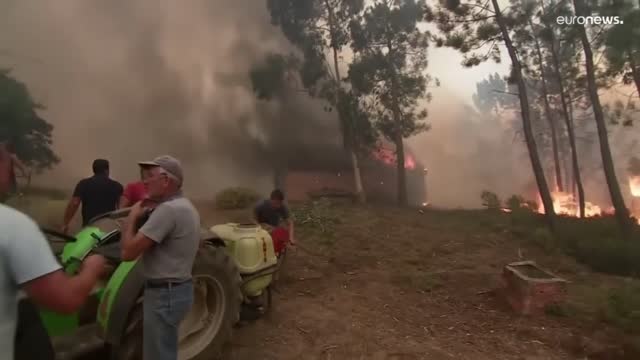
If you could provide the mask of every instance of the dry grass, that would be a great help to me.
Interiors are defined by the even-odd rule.
[[[7,205],[15,208],[25,213],[35,220],[39,225],[46,227],[57,227],[61,225],[67,201],[63,199],[53,199],[47,196],[33,195],[26,195],[24,196],[11,198],[8,202]]]
[[[485,211],[423,211],[383,207],[334,204],[328,210],[337,221],[320,231],[316,220],[297,226],[298,249],[291,251],[274,298],[275,306],[270,316],[235,332],[232,359],[329,359],[475,359],[479,360],[564,359],[638,359],[625,344],[637,342],[627,331],[633,330],[635,324],[624,320],[637,315],[635,292],[639,280],[595,273],[564,254],[535,219],[515,217],[511,214]],[[515,315],[488,291],[500,287],[500,273],[505,264],[522,259],[535,260],[543,267],[571,281],[567,302],[539,317],[523,318]],[[64,209],[64,201],[27,198],[13,204],[43,222],[57,223]],[[244,222],[251,219],[251,208],[220,212],[212,203],[196,202],[205,226],[226,222]]]

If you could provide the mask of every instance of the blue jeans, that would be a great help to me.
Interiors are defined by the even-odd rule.
[[[177,360],[178,354],[178,330],[180,323],[185,317],[191,308],[193,301],[193,283],[190,281],[182,283],[169,285],[165,287],[152,287],[146,286],[143,299],[143,360]]]

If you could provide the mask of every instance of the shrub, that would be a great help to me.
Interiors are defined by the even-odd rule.
[[[325,198],[308,203],[296,209],[293,215],[296,224],[316,230],[319,230],[321,234],[333,234],[333,228],[335,224],[339,223],[339,219],[331,208],[331,201]]]
[[[557,242],[553,235],[548,228],[544,227],[537,227],[531,234],[531,238],[534,243],[548,253],[552,253],[558,249]]]
[[[228,188],[221,191],[216,195],[215,202],[217,208],[227,210],[240,209],[244,209],[256,203],[260,197],[258,193],[251,189],[239,187],[231,187],[233,188]]]
[[[483,206],[490,210],[499,210],[502,208],[501,201],[498,196],[498,195],[492,192],[487,191],[483,191],[481,195],[482,203]]]
[[[640,241],[625,241],[621,235],[615,219],[611,216],[586,219],[566,218],[560,218],[558,233],[558,238],[566,250],[580,262],[599,272],[625,276],[640,276]]]
[[[611,290],[608,299],[604,313],[605,320],[623,329],[632,333],[640,333],[640,286],[636,285],[628,285]]]
[[[511,197],[507,199],[506,204],[507,208],[513,211],[516,211],[523,208],[527,207],[526,202],[526,200],[522,197],[518,195],[512,195]]]

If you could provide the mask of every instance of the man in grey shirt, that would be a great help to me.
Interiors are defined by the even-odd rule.
[[[141,256],[146,281],[143,304],[143,359],[148,360],[176,360],[178,352],[178,326],[190,309],[193,302],[193,285],[191,281],[191,272],[200,241],[200,217],[191,202],[182,195],[183,172],[180,162],[175,158],[165,155],[148,162],[142,162],[138,164],[149,169],[148,177],[144,181],[149,197],[149,202],[157,204],[142,227],[136,232],[136,224],[148,209],[143,205],[144,201],[135,204],[131,209],[122,241],[122,258],[126,261],[134,260]]]

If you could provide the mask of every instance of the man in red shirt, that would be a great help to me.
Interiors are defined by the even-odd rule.
[[[149,177],[149,168],[145,166],[141,166],[140,171],[140,176],[141,180],[127,184],[121,197],[119,204],[119,208],[126,208],[132,206],[138,202],[143,200],[147,198],[147,191],[143,181]]]

